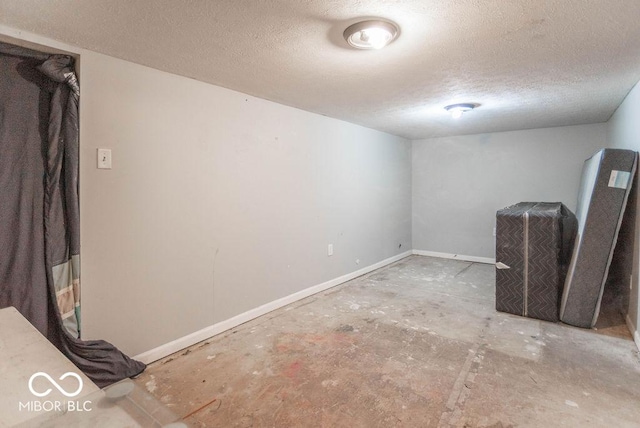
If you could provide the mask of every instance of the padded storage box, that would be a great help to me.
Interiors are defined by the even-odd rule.
[[[575,246],[566,280],[560,313],[560,319],[564,322],[575,326],[589,328],[595,325],[599,313],[602,295],[617,238],[636,168],[637,153],[631,150],[613,149],[603,149],[587,160],[584,164],[576,214],[578,221],[578,232]]]
[[[577,225],[575,215],[561,203],[523,202],[498,210],[496,221],[496,310],[533,318],[557,322],[559,318],[559,308],[566,271],[570,258]]]

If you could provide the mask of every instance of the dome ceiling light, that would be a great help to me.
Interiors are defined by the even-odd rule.
[[[444,109],[451,113],[453,119],[458,119],[466,112],[474,109],[480,106],[479,104],[471,103],[460,103],[456,104],[449,105],[444,107]]]
[[[346,28],[343,35],[348,44],[352,47],[358,49],[380,49],[386,46],[396,39],[399,33],[399,29],[397,25],[389,21],[378,19],[358,22]]]

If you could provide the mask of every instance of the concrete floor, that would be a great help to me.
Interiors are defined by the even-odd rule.
[[[494,269],[492,265],[417,256],[411,256],[389,266],[276,311],[150,365],[136,381],[195,427],[558,427],[640,427],[640,364],[637,350],[621,320],[606,316],[597,332],[495,312],[494,305]]]

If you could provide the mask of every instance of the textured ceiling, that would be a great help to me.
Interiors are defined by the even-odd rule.
[[[66,43],[296,107],[413,139],[607,121],[640,76],[640,0],[631,0],[265,0],[0,0],[0,24],[43,35]],[[348,48],[340,33],[359,18],[380,16],[397,22],[402,30],[398,39],[382,51],[357,51]],[[459,120],[452,120],[442,107],[455,102],[475,102],[483,105]]]

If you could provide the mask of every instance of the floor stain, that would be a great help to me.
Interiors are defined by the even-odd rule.
[[[434,427],[510,428],[520,426],[593,426],[593,420],[608,426],[633,426],[640,417],[640,364],[637,350],[630,336],[624,334],[624,320],[611,316],[602,330],[590,331],[496,312],[494,298],[495,267],[489,265],[411,255],[399,262],[260,317],[153,364],[135,380],[194,427]]]

